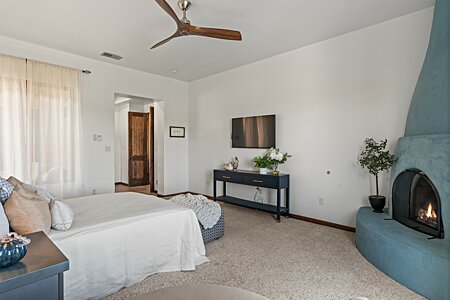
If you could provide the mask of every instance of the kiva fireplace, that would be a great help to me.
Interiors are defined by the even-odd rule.
[[[361,254],[376,267],[394,279],[430,300],[450,299],[450,144],[450,54],[450,0],[436,0],[428,50],[414,92],[409,109],[404,136],[398,139],[395,151],[397,159],[391,170],[392,200],[386,214],[376,214],[368,207],[362,207],[358,212],[356,220],[356,245]]]
[[[444,238],[444,230],[442,221],[440,197],[437,190],[428,176],[418,169],[407,169],[399,174],[396,178],[393,185],[392,204],[392,209],[393,219],[413,229],[424,233],[433,237],[440,238]]]

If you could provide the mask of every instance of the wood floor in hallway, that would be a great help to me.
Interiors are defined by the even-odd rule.
[[[115,186],[115,191],[116,193],[123,192],[134,192],[152,195],[158,195],[154,192],[151,192],[150,187],[150,185],[139,186],[131,187],[127,186],[129,185],[118,183],[116,183]]]

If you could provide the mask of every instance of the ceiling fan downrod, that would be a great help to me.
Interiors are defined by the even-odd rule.
[[[183,18],[182,16],[181,22],[186,23],[184,24],[189,24],[191,23],[189,19],[187,19],[186,14],[187,10],[191,7],[191,2],[187,0],[179,0],[178,3],[179,8],[181,9],[183,13]]]

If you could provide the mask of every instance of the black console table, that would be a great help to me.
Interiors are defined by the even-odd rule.
[[[284,174],[275,175],[269,174],[260,174],[257,172],[240,170],[234,171],[230,171],[218,169],[214,169],[214,199],[263,211],[276,214],[277,222],[280,222],[280,215],[289,215],[289,174]],[[273,205],[256,202],[229,196],[226,195],[226,184],[227,182],[231,183],[254,186],[272,189],[277,189],[277,206]],[[216,186],[218,180],[223,182],[223,196],[217,196],[217,190]],[[281,190],[286,189],[286,203],[285,207],[281,207]]]
[[[14,265],[4,268],[0,268],[0,299],[14,299],[28,300],[36,299],[61,300],[64,298],[63,281],[63,273],[69,269],[69,261],[64,255],[42,231],[24,235],[32,240],[29,245],[27,253],[21,261]]]

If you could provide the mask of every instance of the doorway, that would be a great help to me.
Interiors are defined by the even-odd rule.
[[[151,99],[120,95],[115,95],[115,174],[116,192],[123,192],[130,191],[151,194],[156,194],[155,182],[157,183],[155,172],[155,118],[154,101]]]
[[[151,136],[149,125],[151,121],[150,113],[130,112],[128,114],[128,144],[129,150],[128,154],[129,164],[128,163],[129,181],[129,187],[149,185],[150,171],[153,165],[150,161],[149,148],[152,146],[150,134]]]

